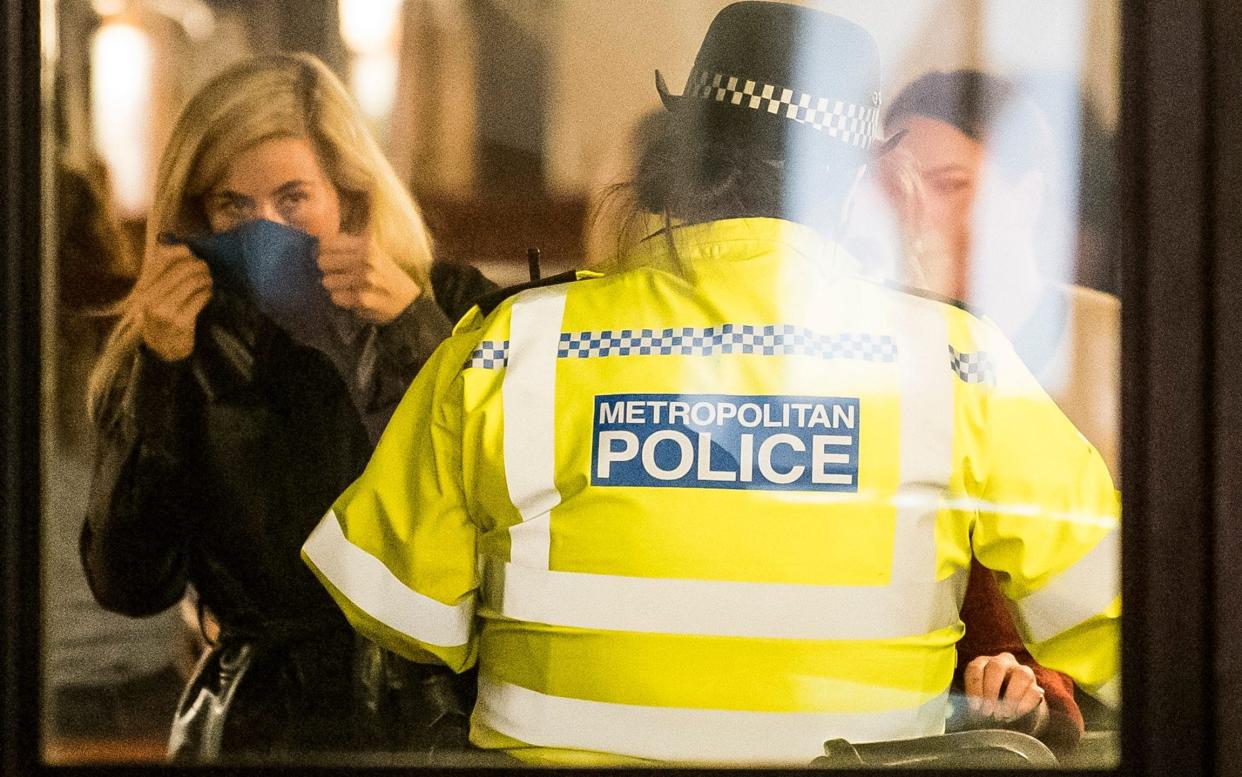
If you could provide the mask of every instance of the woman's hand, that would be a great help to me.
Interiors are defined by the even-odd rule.
[[[1048,721],[1048,710],[1043,688],[1038,685],[1033,669],[1019,663],[1012,654],[1007,652],[994,656],[980,656],[970,662],[963,673],[969,711],[974,716],[1005,724],[1023,721],[1020,730],[1033,735],[1039,733]]]
[[[420,286],[393,260],[374,246],[369,234],[353,235],[343,233],[320,246],[319,267],[323,275],[323,285],[336,306],[351,311],[364,320],[383,325],[391,322],[422,293]]]
[[[205,262],[193,256],[185,245],[156,245],[155,264],[161,268],[153,278],[139,286],[137,304],[140,311],[139,325],[141,337],[147,348],[161,359],[170,362],[182,360],[189,356],[194,347],[195,323],[199,314],[211,297],[213,285],[210,273]]]

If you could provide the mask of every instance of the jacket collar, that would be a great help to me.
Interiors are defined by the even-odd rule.
[[[839,243],[828,239],[812,228],[803,224],[776,218],[751,217],[727,219],[695,224],[674,225],[671,233],[679,263],[670,249],[667,230],[662,230],[642,240],[628,252],[622,262],[623,267],[650,266],[665,268],[688,265],[695,266],[712,263],[743,261],[772,253],[774,249],[782,248],[801,256],[814,265],[818,272],[832,276],[861,274],[862,264]]]
[[[290,349],[298,346],[268,318],[262,315],[252,303],[237,295],[224,291],[215,294],[198,320],[195,349],[191,361],[192,372],[209,401],[218,401],[253,384],[264,360],[272,348]],[[341,338],[341,346],[336,352],[323,354],[333,365],[347,386],[372,386],[377,368],[376,327],[343,312],[332,321],[334,329]]]

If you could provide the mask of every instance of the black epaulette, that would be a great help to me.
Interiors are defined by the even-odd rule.
[[[543,278],[509,286],[487,294],[479,298],[475,303],[484,315],[488,315],[506,299],[516,294],[529,289],[539,288],[571,282],[578,279],[576,269]]]
[[[971,314],[976,317],[982,317],[982,313],[961,300],[921,288],[886,280],[882,282],[885,287],[904,293],[928,299],[950,305]]]

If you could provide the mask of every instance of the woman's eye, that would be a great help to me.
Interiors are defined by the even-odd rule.
[[[282,208],[295,208],[307,201],[309,198],[309,194],[301,190],[286,193],[281,196],[279,203]]]
[[[253,209],[249,204],[243,200],[231,198],[220,198],[212,202],[209,206],[209,215],[214,219],[227,224],[236,224],[248,219]]]

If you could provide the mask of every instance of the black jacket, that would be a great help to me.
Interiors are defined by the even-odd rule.
[[[342,696],[349,694],[352,654],[349,629],[339,610],[300,559],[300,546],[334,500],[362,472],[381,429],[412,379],[475,298],[495,287],[474,269],[462,265],[436,264],[431,277],[437,304],[421,297],[386,327],[358,325],[353,332],[357,355],[353,372],[344,376],[318,351],[298,345],[245,301],[218,292],[199,317],[194,352],[184,362],[166,363],[141,349],[126,380],[120,381],[100,420],[100,436],[94,477],[79,549],[94,597],[106,608],[135,617],[159,612],[180,600],[189,582],[221,625],[222,641],[241,640],[258,644],[276,667],[252,667],[237,701],[302,695],[308,683],[317,687],[316,700],[296,700],[288,715],[302,716],[308,703],[324,702],[324,713],[346,718]]]

